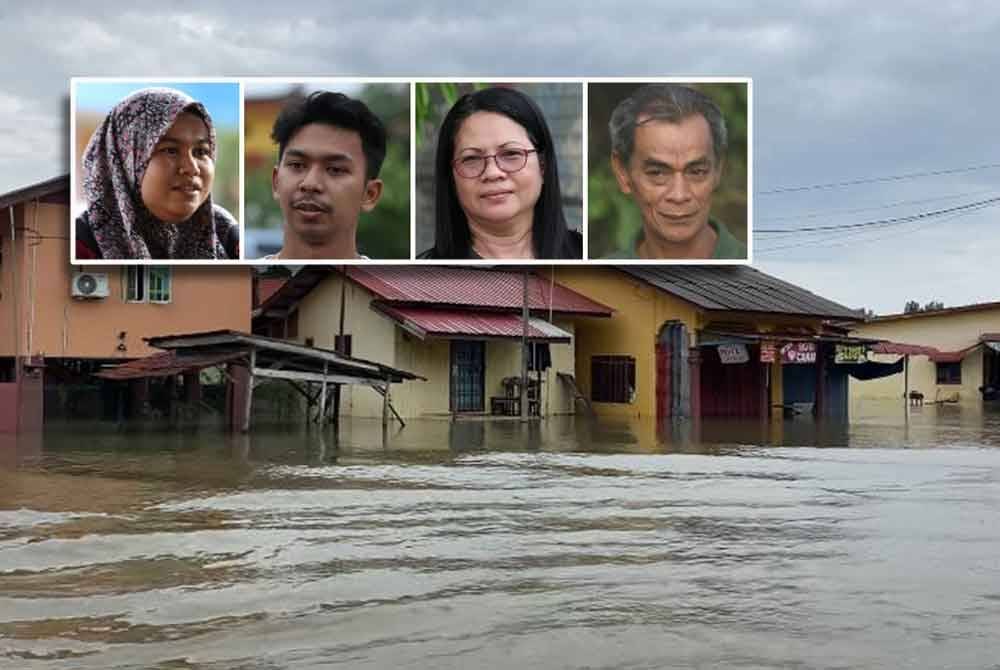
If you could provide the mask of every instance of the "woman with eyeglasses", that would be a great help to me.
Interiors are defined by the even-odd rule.
[[[462,96],[447,114],[440,130],[435,162],[435,198],[436,224],[435,245],[419,256],[425,259],[578,259],[582,257],[582,235],[568,229],[562,208],[557,162],[552,136],[539,107],[525,94],[510,88],[493,87]]]

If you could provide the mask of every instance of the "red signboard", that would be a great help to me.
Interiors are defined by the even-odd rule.
[[[763,341],[760,346],[760,362],[765,363],[773,363],[776,359],[777,355],[775,342]]]
[[[815,343],[811,342],[791,342],[782,346],[781,351],[781,359],[783,364],[812,364],[816,363],[817,348]]]

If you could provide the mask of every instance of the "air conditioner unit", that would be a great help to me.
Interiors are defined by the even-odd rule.
[[[108,273],[78,272],[74,272],[72,276],[71,287],[71,296],[77,298],[85,298],[92,299],[108,297],[109,293]]]

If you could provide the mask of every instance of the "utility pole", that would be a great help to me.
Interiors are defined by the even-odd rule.
[[[528,410],[528,330],[529,326],[528,285],[529,273],[525,267],[523,274],[522,330],[521,363],[520,402],[520,416],[522,421],[526,421],[529,415]]]

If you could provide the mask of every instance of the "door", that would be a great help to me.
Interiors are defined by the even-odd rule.
[[[456,340],[451,342],[450,367],[450,408],[452,412],[481,412],[485,410],[484,395],[485,343],[481,341],[470,341]]]

